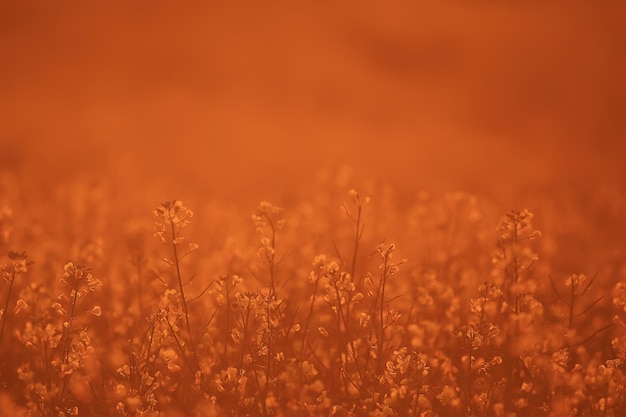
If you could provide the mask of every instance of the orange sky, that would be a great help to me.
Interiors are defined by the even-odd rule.
[[[142,1],[99,4],[4,2],[0,5],[0,161],[7,166],[41,167],[48,173],[74,172],[75,167],[94,165],[104,156],[126,168],[135,167],[148,178],[177,175],[212,190],[256,190],[261,196],[268,183],[287,189],[296,187],[320,168],[346,162],[360,175],[410,188],[456,188],[513,189],[527,183],[551,184],[572,177],[622,184],[626,118],[626,7],[619,2],[572,2],[548,6],[532,1],[514,5],[497,2],[360,2],[356,3],[320,2],[296,5],[291,2],[224,2],[220,5]]]

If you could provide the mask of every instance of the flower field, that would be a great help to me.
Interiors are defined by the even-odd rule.
[[[264,201],[247,209],[219,200],[197,201],[197,207],[177,199],[150,204],[101,182],[77,179],[65,181],[45,193],[46,205],[24,190],[16,177],[6,174],[0,188],[0,247],[2,254],[0,353],[0,415],[13,416],[175,417],[182,416],[626,416],[626,269],[623,238],[625,201],[618,194],[600,190],[583,198],[575,193],[544,198],[540,192],[526,199],[533,209],[504,210],[488,198],[461,192],[430,194],[422,192],[401,196],[392,188],[362,183],[358,192],[331,179],[306,195],[287,199],[279,206]]]
[[[578,1],[551,2],[393,1],[326,2],[156,1],[0,2],[0,417],[626,417],[626,2]]]

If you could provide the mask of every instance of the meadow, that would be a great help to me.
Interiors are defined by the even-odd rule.
[[[518,197],[528,205],[505,209],[490,197],[463,192],[433,193],[417,190],[401,193],[391,187],[355,179],[352,183],[332,177],[278,204],[263,201],[254,206],[234,205],[224,199],[144,201],[146,195],[77,176],[42,191],[27,189],[17,176],[5,172],[0,185],[0,245],[2,279],[0,283],[0,415],[42,417],[325,416],[626,416],[626,267],[623,242],[625,198],[609,186],[585,193],[534,190]]]
[[[256,2],[154,2],[0,2],[0,417],[308,417],[440,416],[445,417],[626,417],[626,164],[626,2],[472,2],[462,1]]]

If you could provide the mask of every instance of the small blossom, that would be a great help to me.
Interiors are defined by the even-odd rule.
[[[235,344],[239,344],[241,340],[241,335],[240,331],[237,328],[233,328],[231,331],[231,338]]]
[[[27,309],[28,307],[28,305],[26,301],[22,299],[19,299],[16,304],[16,306],[13,312],[14,314],[18,314],[18,313]]]
[[[184,239],[180,234],[183,228],[190,224],[193,213],[191,210],[184,206],[182,202],[178,200],[164,202],[152,212],[157,218],[154,225],[154,235],[160,239],[163,243],[171,243],[178,246]]]
[[[572,274],[566,279],[565,284],[567,287],[571,287],[576,288],[583,284],[583,283],[587,281],[587,277],[583,274]]]
[[[87,312],[89,314],[98,317],[102,315],[101,307],[97,305]]]

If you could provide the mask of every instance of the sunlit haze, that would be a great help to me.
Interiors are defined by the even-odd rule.
[[[0,1],[0,417],[626,417],[626,1],[285,1],[26,1]]]
[[[0,127],[2,165],[44,170],[46,179],[73,174],[84,168],[124,170],[126,181],[156,181],[166,177],[197,185],[207,192],[253,191],[253,195],[296,187],[325,167],[348,164],[356,174],[409,189],[513,189],[529,184],[616,182],[622,174],[626,101],[624,6],[577,2],[565,5],[446,2],[431,4],[360,2],[359,6],[333,3],[297,4],[290,2],[175,5],[167,2],[133,3],[28,5],[23,3],[2,5]]]

